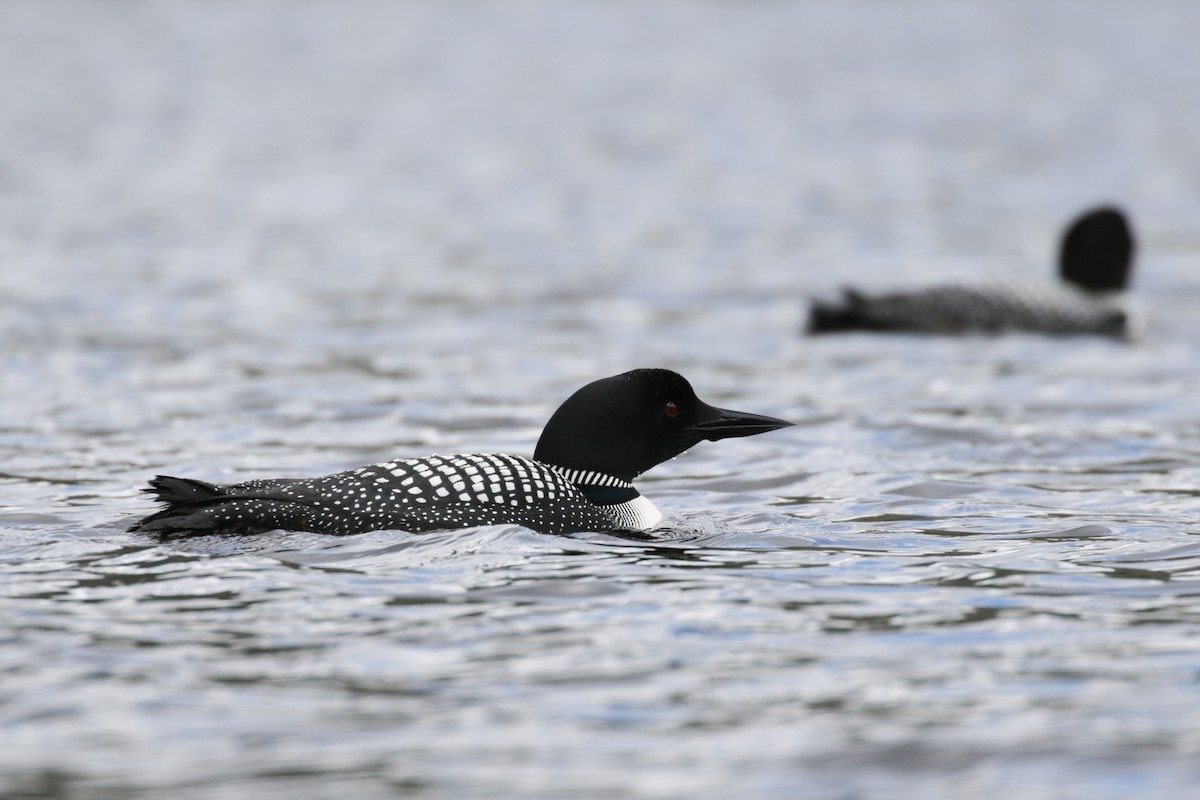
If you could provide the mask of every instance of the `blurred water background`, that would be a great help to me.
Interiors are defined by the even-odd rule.
[[[1200,783],[1200,280],[1199,4],[1181,1],[515,2],[6,0],[0,17],[0,796],[71,798],[1188,798]],[[554,538],[507,526],[427,535],[383,532],[343,538],[294,533],[164,544],[123,531],[151,506],[137,489],[158,471],[220,481],[319,474],[399,456],[490,450],[530,454],[544,419],[582,383],[640,365],[677,368],[713,403],[795,419],[787,432],[700,446],[640,481],[672,523],[651,540],[596,533]],[[1135,344],[1086,339],[801,337],[805,298],[850,283],[878,286],[998,276],[1049,280],[1060,226],[1101,200],[1126,206],[1142,239],[1135,290],[1147,327]]]

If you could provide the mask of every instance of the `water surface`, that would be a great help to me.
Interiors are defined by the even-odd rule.
[[[1188,797],[1200,779],[1200,443],[1199,203],[1200,107],[1194,100],[1200,8],[1181,2],[483,4],[416,2],[13,2],[0,5],[0,618],[0,795],[72,798],[671,798]],[[640,365],[677,368],[713,403],[795,419],[794,429],[702,446],[649,472],[639,483],[669,517],[655,536],[545,536],[509,526],[422,535],[383,531],[343,538],[297,533],[163,543],[123,531],[150,507],[137,489],[159,471],[218,481],[313,475],[400,456],[489,449],[530,455],[544,419],[579,384]],[[1060,226],[1085,205],[1116,200],[1131,210],[1143,244],[1135,287],[1147,328],[1134,344],[1085,339],[800,337],[804,298],[848,282],[889,286],[945,278],[1048,277]]]

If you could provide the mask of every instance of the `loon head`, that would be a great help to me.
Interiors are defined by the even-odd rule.
[[[568,398],[549,418],[533,454],[536,461],[564,468],[598,472],[628,481],[654,466],[685,451],[701,441],[754,435],[790,426],[791,422],[762,415],[721,409],[706,404],[698,398],[686,378],[667,369],[637,369],[587,384]]]
[[[1116,207],[1102,206],[1083,213],[1068,227],[1062,238],[1059,257],[1060,278],[1089,291],[1104,292],[1124,290],[1128,287],[1135,248],[1135,241],[1125,214]]]

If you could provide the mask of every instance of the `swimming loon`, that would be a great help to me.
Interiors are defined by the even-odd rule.
[[[702,441],[754,435],[790,426],[790,422],[762,415],[719,409],[702,402],[682,375],[663,369],[639,369],[589,383],[570,396],[547,421],[532,458],[490,453],[401,459],[310,479],[264,479],[223,486],[186,478],[156,476],[144,490],[166,506],[133,526],[131,531],[167,534],[222,533],[248,534],[280,529],[342,535],[387,528],[417,532],[499,524],[518,524],[540,532],[560,534],[591,530],[649,530],[661,520],[661,514],[631,483],[636,476]]]
[[[1130,317],[1118,298],[1128,286],[1135,245],[1128,221],[1120,209],[1106,206],[1089,210],[1076,218],[1063,235],[1059,255],[1060,285],[1033,285],[1010,282],[976,286],[956,284],[871,296],[852,288],[845,289],[839,302],[813,302],[808,322],[808,333],[824,333],[853,330],[872,331],[902,331],[945,334],[1015,330],[1058,335],[1091,334],[1124,337],[1132,334]]]

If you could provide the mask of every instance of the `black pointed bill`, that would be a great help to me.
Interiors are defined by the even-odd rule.
[[[712,441],[728,438],[751,436],[791,426],[794,424],[785,420],[758,414],[708,407],[706,417],[686,429],[696,433],[704,439]]]

